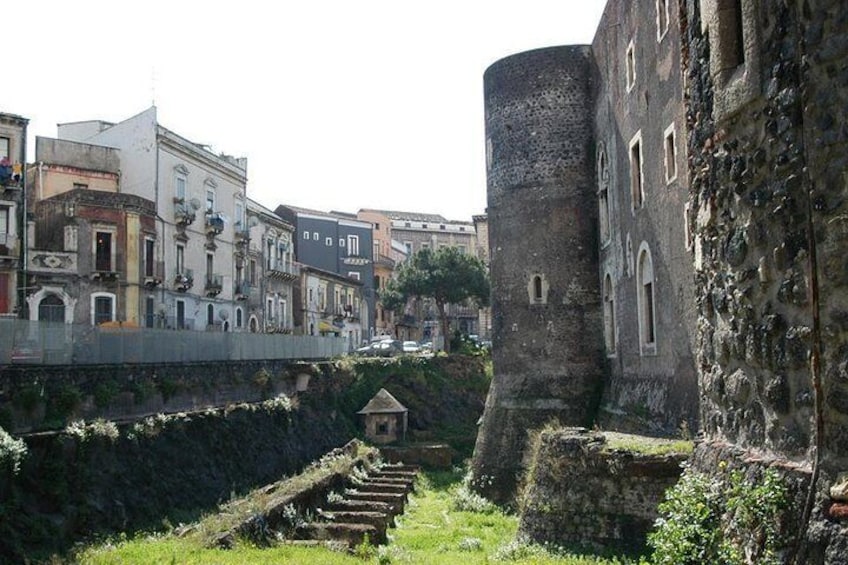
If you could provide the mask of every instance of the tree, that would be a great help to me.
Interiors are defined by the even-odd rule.
[[[488,305],[490,289],[487,270],[483,262],[475,257],[462,253],[455,247],[444,247],[437,250],[423,249],[417,252],[400,265],[395,278],[388,283],[380,295],[383,306],[391,310],[401,310],[409,298],[431,298],[435,302],[440,322],[441,334],[445,340],[445,350],[449,351],[449,332],[446,308],[447,304],[459,304],[471,300],[482,306]]]

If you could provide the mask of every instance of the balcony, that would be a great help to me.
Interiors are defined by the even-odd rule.
[[[214,297],[218,295],[222,291],[223,285],[223,279],[222,275],[211,274],[206,276],[205,292],[208,297]]]
[[[122,257],[120,253],[113,257],[110,253],[95,254],[94,269],[91,274],[91,280],[110,281],[114,281],[119,279],[120,274],[116,268],[121,261]]]
[[[22,186],[22,167],[20,163],[12,164],[5,163],[0,166],[0,186],[5,190],[20,190]],[[3,161],[7,161],[5,157]]]
[[[250,241],[250,233],[248,228],[242,228],[240,224],[235,224],[234,243],[237,245],[248,245]]]
[[[181,200],[175,204],[175,221],[178,227],[185,227],[193,223],[196,218],[194,211]]]
[[[396,262],[392,259],[384,255],[380,254],[377,258],[375,262],[375,267],[384,267],[388,269],[392,270],[396,267]]]
[[[295,280],[300,274],[300,269],[299,265],[281,260],[274,261],[271,261],[266,273],[268,277],[284,280]]]
[[[234,290],[234,295],[236,300],[248,300],[250,296],[251,286],[249,282],[244,281],[235,285]]]
[[[178,272],[175,276],[174,283],[174,289],[178,292],[185,292],[193,287],[193,271],[190,269],[186,269],[182,272]]]
[[[372,262],[370,258],[358,255],[359,254],[353,254],[342,258],[342,264],[349,266],[362,266],[370,264]]]
[[[144,262],[143,269],[144,274],[143,281],[144,286],[151,289],[156,287],[161,284],[164,278],[164,262],[160,261],[155,262]]]
[[[223,216],[219,213],[212,212],[206,214],[206,231],[207,235],[216,235],[224,231],[225,222]]]

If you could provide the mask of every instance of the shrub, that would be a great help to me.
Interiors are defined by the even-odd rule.
[[[733,471],[724,477],[712,477],[690,470],[685,471],[679,482],[666,493],[666,497],[659,507],[660,517],[657,521],[655,530],[648,536],[648,544],[654,551],[650,562],[656,565],[695,565],[703,563],[722,565],[735,565],[753,562],[767,564],[780,562],[776,553],[781,542],[778,529],[781,511],[788,505],[788,497],[778,472],[768,468],[758,480],[747,481],[741,471]]]
[[[2,428],[0,428],[0,469],[7,468],[11,470],[12,474],[16,474],[20,470],[20,465],[27,452],[26,444],[21,439],[16,439],[9,434]]]

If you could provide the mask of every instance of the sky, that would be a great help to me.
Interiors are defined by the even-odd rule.
[[[4,7],[5,72],[0,92],[0,110],[30,118],[28,160],[34,160],[34,135],[56,137],[56,123],[93,119],[119,122],[156,104],[160,124],[194,142],[210,145],[214,151],[248,158],[248,196],[272,209],[282,203],[326,211],[371,208],[441,214],[451,220],[467,220],[486,209],[483,73],[488,66],[507,55],[545,46],[591,43],[606,0],[433,0],[426,2],[375,0],[325,0],[228,2],[183,0],[134,2],[81,0],[76,2],[29,0]]]

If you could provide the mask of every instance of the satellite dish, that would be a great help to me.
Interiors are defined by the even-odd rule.
[[[253,227],[257,227],[255,226],[259,225],[259,221],[257,217],[255,216],[250,216],[248,220],[248,226],[252,228]]]
[[[199,210],[201,208],[201,204],[199,200],[196,198],[192,198],[189,203],[192,209],[195,211]]]
[[[223,309],[219,310],[219,318],[224,321],[228,320],[229,315],[228,311]]]

